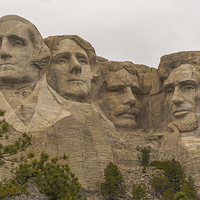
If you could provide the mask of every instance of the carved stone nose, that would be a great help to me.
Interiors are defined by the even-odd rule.
[[[82,70],[81,66],[77,59],[76,58],[72,58],[70,59],[70,63],[69,70],[70,74],[81,74]]]
[[[184,101],[185,100],[181,97],[177,95],[173,95],[172,100],[173,103],[176,104],[182,104]]]
[[[133,93],[132,92],[131,88],[129,87],[128,86],[125,90],[126,94],[125,93],[126,96],[125,97],[124,104],[131,105],[135,105],[136,101],[136,99]]]
[[[7,38],[3,38],[2,41],[2,43],[0,47],[0,57],[1,59],[5,59],[11,57],[12,57],[11,53],[9,49],[9,45],[8,40]]]

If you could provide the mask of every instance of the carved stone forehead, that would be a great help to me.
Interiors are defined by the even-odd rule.
[[[107,88],[110,88],[120,86],[133,86],[138,88],[139,90],[139,85],[137,76],[135,75],[130,74],[126,69],[121,69],[121,70],[109,74],[107,82]]]
[[[200,74],[197,69],[193,65],[189,64],[183,64],[178,67],[172,70],[168,78],[164,81],[164,85],[169,84],[177,84],[183,82],[189,81],[193,81],[197,83],[199,78],[200,78]]]
[[[60,41],[59,44],[58,43],[54,49],[52,49],[53,56],[55,54],[57,54],[67,52],[74,52],[74,51],[83,53],[83,55],[84,53],[86,57],[87,55],[87,54],[85,50],[81,47],[74,41],[70,39],[64,39]]]
[[[180,52],[167,55],[162,56],[160,62],[158,69],[158,73],[160,78],[162,79],[166,79],[170,74],[172,70],[178,67],[183,64],[190,64],[200,69],[200,51],[183,51],[185,52]]]
[[[31,40],[29,36],[28,30],[27,29],[27,25],[21,22],[17,21],[5,21],[1,23],[0,24],[1,26],[0,31],[0,38],[4,36],[16,35],[16,36],[28,39],[29,40]]]

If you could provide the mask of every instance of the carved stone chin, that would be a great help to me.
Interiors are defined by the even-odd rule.
[[[184,120],[174,123],[177,127],[180,132],[188,132],[196,130],[198,127],[198,120],[195,118],[189,118],[191,119]]]

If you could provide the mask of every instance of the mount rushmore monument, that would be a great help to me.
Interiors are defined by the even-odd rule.
[[[65,154],[69,156],[68,162],[72,170],[76,175],[85,190],[92,191],[96,189],[96,183],[102,181],[104,170],[109,162],[114,162],[120,169],[122,174],[134,167],[141,166],[140,156],[135,147],[146,147],[151,152],[151,160],[168,160],[175,158],[182,164],[187,174],[194,177],[196,185],[200,191],[200,132],[199,128],[200,112],[200,51],[185,51],[162,56],[158,69],[127,61],[121,62],[108,60],[96,55],[94,47],[88,42],[76,35],[65,35],[53,36],[43,39],[40,33],[32,23],[25,19],[16,15],[8,15],[0,18],[0,109],[6,111],[5,119],[10,125],[11,138],[15,140],[23,131],[33,135],[33,144],[31,149],[38,154],[43,151],[53,157]],[[0,179],[4,178],[9,174],[3,168],[0,172]]]

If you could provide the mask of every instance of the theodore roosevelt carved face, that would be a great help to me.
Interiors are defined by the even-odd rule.
[[[102,89],[99,96],[99,104],[106,116],[117,128],[133,129],[137,127],[138,123],[138,119],[140,112],[140,105],[139,94],[140,92],[138,79],[136,73],[136,71],[132,63],[126,62],[113,62],[112,61],[108,62],[108,66],[103,69],[103,71],[106,71],[103,76],[104,81]]]

